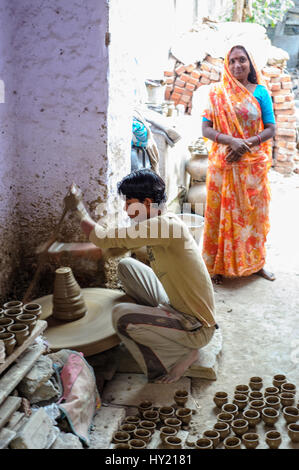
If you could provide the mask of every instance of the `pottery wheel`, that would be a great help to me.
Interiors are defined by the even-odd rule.
[[[48,326],[44,334],[53,352],[62,349],[71,349],[81,352],[86,356],[90,356],[112,348],[120,343],[120,339],[116,334],[112,324],[112,309],[117,303],[124,302],[133,302],[133,300],[120,291],[102,288],[86,288],[81,290],[88,310],[84,317],[71,322],[63,322],[52,317],[52,295],[45,296],[34,300],[33,303],[39,303],[42,307],[42,311],[40,319],[47,320]]]

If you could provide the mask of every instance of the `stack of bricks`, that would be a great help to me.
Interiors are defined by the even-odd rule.
[[[174,70],[170,70],[164,71],[164,75],[166,83],[165,100],[170,100],[176,105],[180,104],[185,106],[185,112],[191,114],[192,106],[192,100],[193,92],[199,87],[213,82],[217,82],[220,80],[222,71],[222,59],[214,59],[207,56],[205,60],[200,64],[193,64],[185,65],[179,62],[176,62]],[[221,67],[219,64],[220,61]]]

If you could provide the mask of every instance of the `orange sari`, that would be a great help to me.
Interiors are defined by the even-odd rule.
[[[251,152],[245,153],[238,162],[232,163],[226,162],[225,158],[229,151],[228,146],[213,142],[209,155],[209,163],[207,177],[207,198],[205,216],[203,248],[203,256],[210,275],[220,274],[226,277],[234,277],[247,276],[260,270],[265,265],[265,243],[269,228],[269,213],[270,191],[267,174],[271,164],[272,151],[270,140],[252,148]],[[212,86],[209,95],[209,104],[203,115],[213,122],[213,128],[219,132],[239,138],[246,139],[264,130],[260,105],[254,96],[238,81],[231,74],[228,67],[229,52],[225,59],[223,81]],[[260,75],[255,67],[259,84],[263,84]]]

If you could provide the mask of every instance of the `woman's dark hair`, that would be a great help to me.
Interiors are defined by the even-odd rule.
[[[245,47],[240,45],[236,45],[231,49],[230,54],[233,50],[237,49],[241,49],[246,55],[249,61],[250,65],[250,72],[248,76],[248,81],[254,84],[258,84],[256,72],[251,60],[248,53],[245,48]]]
[[[150,169],[142,169],[140,170],[136,170],[126,176],[118,183],[117,187],[119,195],[124,195],[127,199],[136,198],[142,202],[147,198],[151,198],[154,203],[158,204],[164,203],[166,200],[165,184],[162,178]]]

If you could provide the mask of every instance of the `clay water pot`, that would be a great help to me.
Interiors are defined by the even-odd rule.
[[[270,396],[278,396],[279,394],[279,389],[276,387],[267,387],[266,389],[265,387],[264,395],[265,397]]]
[[[4,341],[5,351],[6,356],[9,356],[13,351],[17,343],[14,334],[9,332],[5,332],[7,333],[1,333],[0,336],[0,340]]]
[[[139,403],[138,410],[141,417],[143,418],[143,414],[145,411],[149,411],[153,409],[153,403],[151,401],[145,400]]]
[[[248,409],[250,410],[244,410],[242,414],[244,419],[247,420],[249,427],[255,427],[261,420],[261,416],[259,411],[252,409]]]
[[[281,433],[277,431],[268,431],[265,435],[265,440],[267,444],[270,449],[278,449],[282,441]]]
[[[247,385],[243,385],[244,384],[240,385],[237,385],[235,388],[235,394],[240,394],[247,395],[247,397],[250,391],[249,386]]]
[[[173,436],[175,436],[176,435],[178,431],[174,428],[173,427],[163,426],[160,430],[160,438],[163,443],[165,442],[166,437]]]
[[[129,439],[130,441],[130,437],[129,433],[122,431],[117,431],[113,433],[112,442],[117,444],[124,443],[128,443]]]
[[[133,434],[135,439],[142,440],[147,443],[151,440],[152,434],[150,430],[138,428],[136,428]]]
[[[287,424],[295,423],[298,421],[299,417],[299,412],[298,408],[289,406],[283,409],[283,415]]]
[[[19,315],[18,315],[15,321],[15,323],[22,323],[27,325],[29,329],[29,330],[30,335],[36,325],[37,321],[37,317],[35,315],[31,314],[21,314]]]
[[[226,449],[240,449],[241,447],[241,440],[240,438],[235,436],[236,437],[227,437],[224,441],[224,445]]]
[[[84,317],[87,312],[87,308],[79,285],[77,283],[70,267],[64,267],[56,269],[55,274],[53,296],[52,300],[53,304],[53,310],[52,314],[55,319],[66,321],[74,321]]]
[[[234,403],[238,408],[239,410],[243,410],[247,405],[249,401],[249,397],[247,395],[241,394],[235,394],[233,401],[233,405]]]
[[[272,426],[277,422],[279,417],[279,413],[276,409],[267,407],[265,407],[262,411],[262,419],[267,426]]]
[[[288,435],[291,441],[295,443],[298,443],[299,441],[299,424],[291,423],[287,425],[288,431]]]
[[[249,396],[249,401],[258,400],[262,400],[264,397],[262,392],[257,391],[254,391],[250,392],[248,396]]]
[[[23,313],[36,315],[35,316],[38,318],[41,315],[42,311],[42,307],[40,304],[36,303],[28,303],[24,305],[23,309]]]
[[[29,336],[29,329],[27,325],[19,323],[12,325],[7,328],[7,331],[14,334],[16,339],[17,345],[20,346],[22,345]]]
[[[148,430],[153,434],[156,428],[156,423],[155,423],[152,421],[142,420],[141,422],[140,420],[139,427]]]
[[[195,446],[196,449],[213,449],[213,442],[208,438],[201,438],[196,441]]]
[[[188,408],[179,408],[176,412],[176,416],[181,420],[184,425],[188,425],[191,419],[192,415],[192,410]]]
[[[131,449],[137,449],[137,450],[146,448],[146,442],[140,439],[133,439],[129,441],[129,445]]]
[[[217,420],[219,422],[224,422],[228,424],[230,426],[232,422],[234,419],[234,415],[230,413],[222,412],[219,415],[218,413]]]
[[[180,429],[182,425],[182,421],[176,418],[166,418],[164,422],[164,424],[168,427],[172,427],[178,431]]]
[[[189,394],[187,390],[178,390],[175,392],[174,399],[175,401],[178,406],[183,407],[188,400]]]
[[[176,436],[169,436],[165,438],[164,444],[166,448],[171,449],[178,449],[182,448],[182,440]]]
[[[292,393],[295,395],[296,393],[296,386],[294,384],[286,382],[287,383],[282,384],[281,388],[281,392]]]
[[[281,389],[282,384],[287,382],[287,379],[285,375],[280,374],[273,376],[273,386],[278,388]]]
[[[150,410],[148,410],[143,413],[143,415],[144,419],[148,421],[155,422],[153,423],[158,423],[160,420],[158,411]]]
[[[280,395],[280,399],[282,407],[289,406],[293,406],[293,405],[295,401],[295,395],[292,393],[286,392],[282,392]]]
[[[219,445],[220,441],[220,433],[214,429],[215,430],[206,430],[203,434],[203,438],[206,438],[211,440],[213,444],[213,447],[214,449]]]
[[[220,435],[220,440],[224,440],[230,433],[230,427],[228,423],[222,422],[218,422],[214,424],[214,428]]]
[[[175,410],[173,407],[169,406],[163,406],[165,407],[160,407],[158,411],[159,412],[160,420],[165,423],[165,419],[169,418],[174,417],[175,411]]]
[[[228,395],[226,392],[218,391],[220,392],[216,392],[213,398],[213,400],[215,404],[218,408],[220,408],[225,404],[228,402]]]
[[[250,385],[251,390],[255,391],[259,391],[263,386],[263,379],[261,377],[255,376],[250,378],[249,387]]]
[[[276,396],[266,396],[265,399],[265,403],[267,407],[269,407],[273,408],[277,410],[279,410],[281,403],[280,397],[275,395]]]
[[[124,420],[124,422],[129,424],[133,424],[137,426],[138,426],[141,420],[139,417],[134,415],[129,415],[131,416],[127,416]]]
[[[124,423],[126,424],[121,425],[120,427],[120,431],[123,431],[128,433],[131,437],[133,436],[136,429],[137,429],[136,425],[132,424]]]
[[[258,446],[259,442],[259,435],[255,433],[246,433],[242,436],[242,440],[247,450],[248,449],[254,449]]]
[[[22,308],[11,308],[4,311],[4,316],[11,319],[16,320],[17,316],[21,314],[22,314],[23,311]]]
[[[206,182],[193,182],[193,183],[188,192],[187,197],[187,202],[191,203],[191,208],[193,212],[204,217],[207,194],[206,187]]]
[[[4,317],[2,318],[0,318],[0,327],[5,328],[6,331],[8,329],[6,328],[14,324],[14,320],[12,318]]]
[[[114,445],[114,449],[129,449],[131,448],[129,444],[127,443],[119,443]]]
[[[260,413],[265,406],[265,404],[264,400],[254,400],[250,402],[250,409],[253,409],[259,411]]]
[[[232,429],[237,436],[241,436],[247,432],[248,430],[248,422],[244,419],[237,419],[233,421],[231,425]]]
[[[186,168],[185,166],[186,171],[190,174],[192,178],[198,181],[205,181],[208,167],[208,156],[206,155],[197,155],[199,156],[194,156],[190,160],[186,162]]]
[[[23,303],[21,301],[15,300],[17,301],[12,301],[6,302],[3,306],[4,310],[12,308],[21,308],[23,307]]]
[[[238,406],[232,403],[227,403],[223,405],[221,409],[222,411],[223,412],[232,414],[235,417],[238,413]]]

